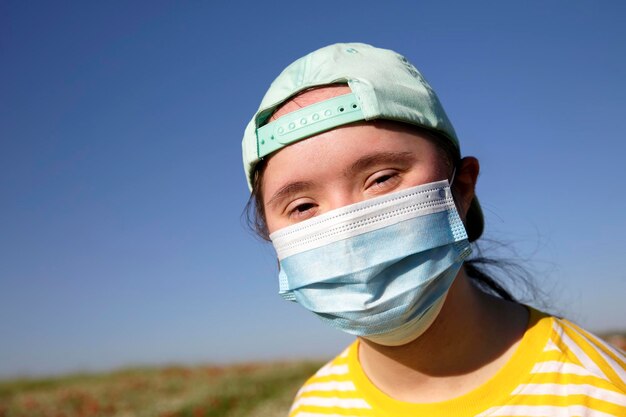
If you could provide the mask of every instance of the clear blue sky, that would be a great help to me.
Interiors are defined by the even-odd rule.
[[[477,191],[486,214],[487,237],[510,244],[546,295],[549,307],[596,331],[626,328],[625,215],[626,25],[626,3],[620,1],[428,2],[410,0],[346,2],[165,2],[39,2],[3,1],[0,10],[0,377],[104,369],[132,364],[218,362],[333,356],[350,340],[297,306],[277,296],[276,261],[271,247],[255,239],[239,219],[248,195],[240,159],[240,137],[268,85],[283,67],[306,52],[334,42],[359,40],[406,54],[436,89],[461,139],[463,153],[478,156],[483,166]]]

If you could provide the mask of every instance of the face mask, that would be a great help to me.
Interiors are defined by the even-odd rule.
[[[340,208],[274,232],[270,236],[280,262],[280,293],[285,299],[297,302],[333,326],[351,334],[364,337],[376,343],[393,346],[407,343],[418,337],[432,324],[443,304],[446,295],[463,261],[471,252],[465,229],[457,212],[448,182],[444,180],[403,190]]]

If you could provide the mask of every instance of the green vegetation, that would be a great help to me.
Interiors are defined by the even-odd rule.
[[[217,417],[231,417],[256,416],[271,417],[286,416],[294,395],[303,382],[320,367],[321,363],[302,362],[298,363],[252,364],[223,367],[174,367],[124,370],[106,374],[91,374],[32,380],[17,380],[0,382],[0,417]]]

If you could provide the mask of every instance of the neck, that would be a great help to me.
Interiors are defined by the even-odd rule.
[[[462,267],[449,291],[441,312],[428,330],[414,341],[402,346],[387,346],[379,345],[365,339],[361,339],[359,358],[364,371],[377,387],[393,398],[410,402],[430,402],[450,399],[468,392],[485,382],[495,374],[511,356],[524,333],[529,318],[525,307],[486,294],[472,285]]]

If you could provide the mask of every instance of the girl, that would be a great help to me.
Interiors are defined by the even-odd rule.
[[[279,279],[280,295],[303,306],[331,325],[356,336],[355,342],[313,376],[300,390],[291,409],[291,416],[626,416],[626,370],[624,354],[566,320],[550,316],[516,302],[503,288],[467,261],[472,245],[483,233],[483,216],[474,191],[479,169],[477,158],[461,156],[457,136],[436,96],[416,68],[397,53],[363,44],[335,44],[310,53],[287,67],[272,84],[243,135],[243,159],[255,209],[257,230],[274,244],[280,264]]]

